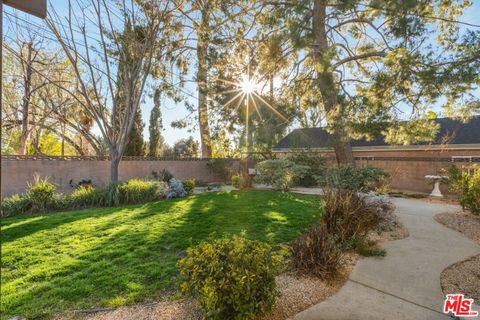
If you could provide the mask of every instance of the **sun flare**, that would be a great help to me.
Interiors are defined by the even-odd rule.
[[[239,83],[240,85],[241,90],[246,94],[251,94],[256,91],[256,89],[258,86],[258,84],[252,79],[245,75],[242,78],[241,82]]]

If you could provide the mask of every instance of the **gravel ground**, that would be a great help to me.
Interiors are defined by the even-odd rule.
[[[441,284],[444,294],[451,293],[462,293],[469,298],[473,298],[475,302],[480,301],[480,255],[478,255],[453,265],[444,270],[441,275]]]
[[[312,276],[299,276],[287,273],[277,277],[277,285],[281,295],[271,313],[261,319],[264,320],[277,320],[286,319],[306,309],[311,306],[324,300],[338,291],[344,284],[359,258],[358,254],[348,253],[344,257],[344,267],[339,273],[336,279],[329,281],[324,281]]]
[[[435,216],[435,220],[438,222],[463,234],[467,237],[479,243],[480,243],[480,217],[468,213],[462,212],[456,212],[454,213],[446,213],[440,214]]]
[[[480,255],[478,255],[457,263],[445,269],[441,275],[441,284],[444,294],[451,293],[464,293],[467,297],[472,298],[476,301],[480,301]],[[460,232],[480,244],[480,218],[471,214],[463,212],[457,212],[453,213],[446,213],[435,216],[435,220],[448,227]]]

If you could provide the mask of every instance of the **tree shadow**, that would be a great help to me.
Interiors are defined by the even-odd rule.
[[[279,243],[292,240],[309,226],[318,215],[318,206],[309,199],[280,193],[234,192],[223,192],[180,199],[147,204],[140,207],[135,206],[136,212],[124,214],[128,216],[122,219],[118,214],[99,223],[95,231],[101,239],[82,253],[48,274],[32,282],[26,275],[24,280],[27,285],[15,294],[14,300],[3,306],[8,313],[19,314],[30,317],[46,316],[72,308],[86,308],[102,306],[114,307],[119,305],[135,303],[155,298],[161,290],[176,285],[178,278],[176,263],[186,248],[205,240],[220,237],[224,234],[238,234],[244,231],[247,238],[273,243]]]

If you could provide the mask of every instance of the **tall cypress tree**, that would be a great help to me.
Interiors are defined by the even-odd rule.
[[[131,130],[128,136],[128,141],[125,148],[124,155],[127,156],[145,156],[145,144],[143,134],[144,124],[142,119],[141,111],[139,107],[136,112],[134,122],[132,126]]]
[[[161,111],[160,106],[160,98],[161,90],[157,89],[154,95],[154,105],[150,114],[149,131],[150,139],[149,137],[148,156],[158,156],[162,155],[164,144],[164,140],[161,134],[163,127]]]

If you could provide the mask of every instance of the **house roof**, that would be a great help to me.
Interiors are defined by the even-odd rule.
[[[440,129],[434,141],[423,143],[418,143],[415,145],[438,145],[442,144],[457,145],[463,145],[480,144],[480,116],[476,116],[466,123],[448,118],[441,118],[434,120],[440,124]],[[275,151],[280,151],[283,149],[308,148],[330,148],[334,145],[331,135],[323,128],[304,128],[302,129],[296,129],[279,141],[279,143],[272,149]],[[352,147],[387,147],[390,145],[385,142],[383,137],[379,137],[370,141],[363,139],[351,141]]]

